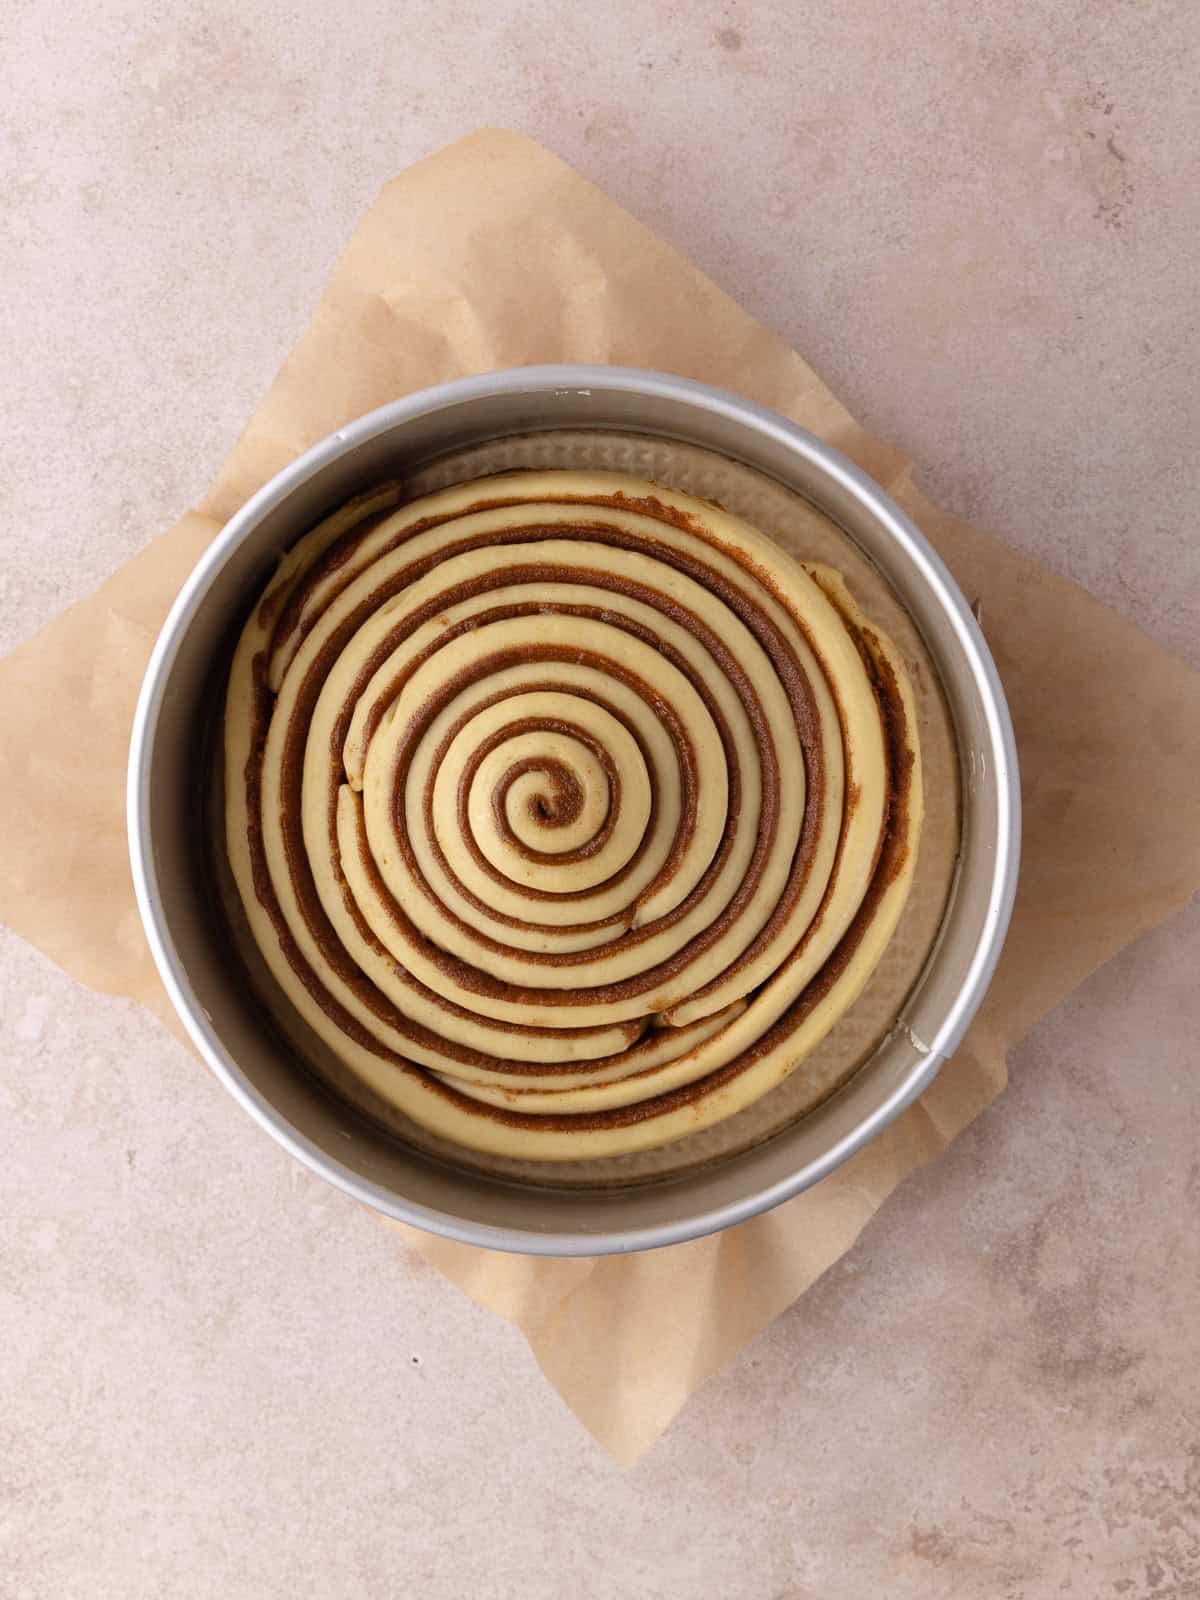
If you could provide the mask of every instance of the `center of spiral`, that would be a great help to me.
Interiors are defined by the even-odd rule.
[[[548,748],[534,750],[509,760],[499,773],[491,792],[492,823],[497,837],[508,848],[532,862],[551,855],[558,863],[591,855],[601,846],[611,830],[615,805],[619,810],[619,780],[603,749],[572,738],[553,737]]]
[[[619,874],[642,848],[652,808],[651,780],[638,741],[618,716],[586,697],[548,685],[490,704],[464,722],[442,758],[435,786],[456,796],[454,807],[429,808],[442,849],[462,881],[489,903],[498,882],[520,886],[542,896],[583,894]]]
[[[515,781],[527,774],[535,775],[541,780],[538,789],[526,795],[526,814],[535,826],[548,829],[569,827],[578,821],[583,811],[586,798],[584,787],[575,773],[564,763],[546,759],[532,758],[515,764],[505,775],[493,793],[493,807],[498,826],[504,827],[507,819],[510,791]]]

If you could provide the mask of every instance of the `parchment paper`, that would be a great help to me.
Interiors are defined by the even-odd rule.
[[[799,357],[650,232],[547,151],[512,133],[480,132],[411,169],[384,189],[341,257],[320,306],[202,506],[122,569],[94,596],[69,610],[0,664],[0,916],[84,984],[141,1000],[178,1031],[141,935],[127,866],[123,800],[126,747],[138,685],[158,627],[183,579],[223,520],[294,454],[356,415],[419,386],[495,367],[550,361],[592,361],[654,367],[724,385],[783,412],[830,440],[890,489],[929,535],[982,615],[1013,709],[1022,764],[1026,826],[1022,878],[1011,934],[990,995],[965,1044],[920,1103],[824,1183],[770,1214],[714,1238],[631,1257],[555,1262],[483,1252],[402,1230],[405,1240],[475,1298],[522,1328],[544,1371],[588,1428],[623,1462],[632,1463],[664,1429],[691,1392],[841,1256],[902,1177],[938,1154],[1005,1085],[1005,1050],[1098,964],[1187,901],[1200,880],[1195,782],[1200,766],[1200,679],[1083,591],[932,506],[914,489],[902,457],[864,432]]]

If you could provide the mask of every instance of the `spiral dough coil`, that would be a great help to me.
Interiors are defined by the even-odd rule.
[[[225,715],[226,835],[231,868],[254,940],[293,1008],[369,1091],[442,1139],[495,1155],[559,1163],[646,1150],[718,1122],[750,1104],[798,1068],[860,993],[893,933],[913,879],[923,809],[913,692],[894,646],[863,617],[836,571],[799,564],[746,523],[698,499],[620,473],[553,470],[504,473],[405,502],[401,487],[389,484],[338,510],[287,554],[245,626],[233,662]]]

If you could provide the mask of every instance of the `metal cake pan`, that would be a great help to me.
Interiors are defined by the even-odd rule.
[[[420,391],[349,424],[290,464],[247,503],[215,538],[173,605],[149,663],[133,726],[127,802],[132,869],[141,916],[163,983],[196,1049],[243,1107],[292,1155],[335,1186],[388,1216],[467,1243],[535,1254],[586,1255],[647,1249],[703,1235],[767,1210],[816,1182],[857,1151],[923,1092],[963,1037],[987,989],[1007,929],[1016,887],[1020,825],[1017,760],[1010,718],[994,663],[962,593],[922,534],[877,485],[837,451],[777,414],[717,388],[653,372],[594,366],[541,366],[500,371]],[[962,768],[963,831],[959,871],[938,943],[896,1029],[841,1091],[794,1125],[747,1152],[661,1182],[627,1189],[560,1190],[490,1179],[421,1155],[336,1098],[290,1059],[250,992],[216,916],[200,832],[196,758],[232,633],[280,553],[335,506],[370,484],[440,454],[491,439],[555,428],[615,429],[688,442],[738,460],[795,490],[835,520],[888,579],[920,630],[938,669],[955,728]]]

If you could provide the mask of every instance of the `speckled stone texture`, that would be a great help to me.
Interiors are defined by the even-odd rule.
[[[514,1331],[475,1308],[367,1215],[290,1164],[182,1049],[134,1006],[87,995],[9,934],[0,949],[0,1600],[292,1600],[710,1596],[722,1600],[1043,1600],[1191,1600],[1200,1594],[1200,1004],[1196,907],[1098,973],[1014,1054],[1012,1088],[941,1161],[908,1182],[839,1265],[697,1397],[636,1471],[621,1472],[565,1411]],[[1200,666],[1200,353],[1196,305],[1200,21],[1191,0],[745,4],[687,8],[652,0],[576,8],[543,0],[281,6],[99,0],[78,9],[12,0],[0,12],[0,350],[7,432],[0,482],[0,644],[10,646],[85,592],[197,498],[306,318],[334,256],[377,187],[404,165],[485,121],[516,126],[553,147],[688,254],[807,356],[867,425],[911,453],[935,496],[1090,588]]]

